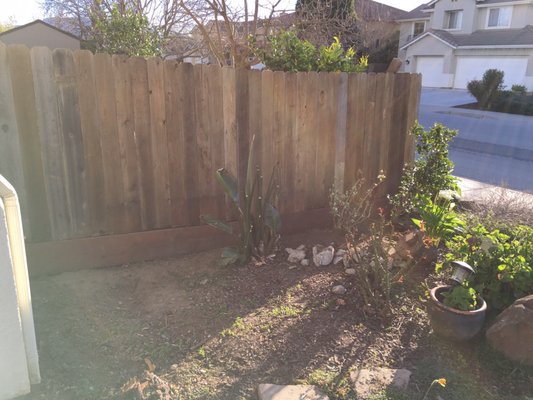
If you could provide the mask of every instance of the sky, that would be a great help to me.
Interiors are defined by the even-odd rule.
[[[1,12],[0,17],[0,23],[6,23],[12,16],[15,20],[17,25],[24,24],[43,17],[43,13],[39,5],[40,0],[0,0],[0,8]],[[413,0],[381,0],[382,3],[405,10],[410,10],[427,1]],[[279,8],[282,9],[293,9],[296,0],[282,0],[282,3]]]

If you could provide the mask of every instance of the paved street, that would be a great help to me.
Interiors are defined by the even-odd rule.
[[[533,192],[533,117],[522,116],[472,110],[453,108],[454,105],[469,103],[475,101],[467,91],[459,90],[437,89],[423,88],[422,92],[419,117],[420,123],[427,128],[435,122],[439,122],[448,127],[459,130],[459,134],[450,147],[450,157],[456,163],[455,175],[491,184],[508,186],[509,188]]]

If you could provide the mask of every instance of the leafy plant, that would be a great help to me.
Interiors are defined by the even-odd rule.
[[[463,235],[458,235],[446,242],[448,250],[443,264],[436,265],[438,270],[444,265],[448,265],[452,260],[462,260],[473,266],[476,273],[470,277],[470,284],[487,302],[490,306],[496,309],[503,309],[519,298],[533,293],[533,228],[521,225],[504,229],[487,230],[482,224],[468,229]]]
[[[418,158],[404,169],[398,192],[389,198],[394,210],[395,215],[413,212],[418,205],[417,196],[421,195],[431,198],[436,198],[441,191],[449,190],[459,192],[460,190],[457,184],[457,180],[452,174],[454,165],[448,156],[448,147],[450,142],[457,134],[457,130],[451,130],[437,123],[427,132],[417,121],[410,134],[416,136],[416,150],[418,154]]]
[[[259,48],[252,37],[250,40],[250,45],[254,50],[254,54],[270,69],[274,71],[286,71],[290,72],[307,71],[330,71],[353,72],[361,72],[365,71],[368,65],[368,58],[364,56],[357,59],[356,52],[352,47],[345,51],[338,37],[335,37],[333,43],[329,46],[322,46],[318,49],[310,42],[304,39],[300,39],[295,31],[281,31],[273,35],[267,36],[266,45]]]
[[[444,303],[448,307],[463,311],[471,311],[477,309],[477,294],[475,289],[465,284],[458,286],[451,289],[450,291],[443,293]]]
[[[521,85],[516,84],[512,85],[511,90],[514,94],[522,95],[526,95],[527,93],[527,88],[525,85]]]
[[[491,109],[493,105],[498,99],[504,87],[503,83],[504,75],[503,71],[495,69],[488,69],[484,74],[481,80],[475,80],[468,82],[467,87],[471,94],[475,97],[478,102],[479,108],[489,110]]]
[[[252,257],[261,258],[272,255],[280,238],[281,220],[279,212],[273,205],[273,201],[276,196],[277,190],[275,183],[275,167],[272,172],[265,191],[263,191],[263,177],[259,167],[254,167],[254,147],[255,137],[253,137],[250,146],[245,183],[243,187],[238,187],[237,180],[224,167],[216,172],[217,180],[231,200],[237,213],[239,230],[238,232],[239,246],[225,248],[222,253],[222,264],[227,265],[237,263],[248,263]],[[230,234],[235,234],[233,226],[224,221],[216,219],[206,214],[202,219],[205,223]]]
[[[163,37],[157,28],[151,25],[147,17],[141,13],[134,11],[128,6],[122,13],[115,4],[109,14],[103,17],[99,15],[93,15],[94,25],[94,39],[96,50],[106,52],[112,54],[123,54],[131,56],[161,56],[163,48]]]
[[[428,237],[431,244],[438,246],[441,240],[450,240],[457,234],[463,232],[466,227],[465,223],[453,210],[455,206],[454,202],[439,196],[433,201],[427,196],[420,195],[416,197],[418,205],[418,211],[420,215],[420,219],[412,218],[412,220],[419,229]]]

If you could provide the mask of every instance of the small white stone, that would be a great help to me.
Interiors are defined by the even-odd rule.
[[[342,285],[337,285],[332,288],[332,293],[336,294],[337,295],[342,295],[346,293],[347,291],[347,289]]]
[[[288,262],[293,263],[298,263],[306,257],[305,251],[305,247],[304,245],[300,245],[295,249],[289,248],[285,248],[285,250],[288,254]]]
[[[329,265],[333,261],[335,250],[333,246],[329,246],[320,251],[319,245],[313,247],[312,252],[313,250],[313,261],[316,266],[325,266]]]
[[[308,259],[304,259],[302,260],[301,260],[300,264],[303,266],[309,266],[310,262]]]
[[[353,268],[349,268],[345,270],[345,273],[348,275],[354,275],[356,274],[356,270]]]

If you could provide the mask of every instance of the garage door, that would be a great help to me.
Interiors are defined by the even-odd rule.
[[[457,57],[457,62],[454,86],[456,88],[465,89],[469,81],[476,79],[481,79],[486,70],[495,68],[504,71],[504,83],[509,90],[513,84],[523,84],[526,73],[528,59],[525,57],[510,57],[506,58],[486,57],[470,57],[464,56],[462,57]]]
[[[448,87],[449,85],[448,77],[443,73],[444,65],[444,57],[440,57],[418,56],[416,59],[416,72],[422,74],[422,86],[427,87]]]

